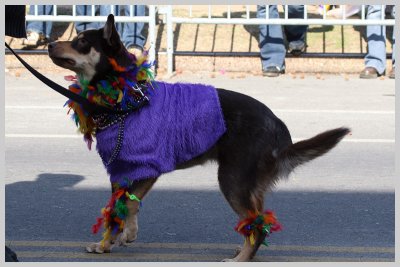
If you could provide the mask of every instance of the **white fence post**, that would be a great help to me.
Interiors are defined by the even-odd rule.
[[[167,22],[166,20],[167,26],[167,73],[168,75],[172,75],[173,71],[173,41],[174,35],[173,30],[172,11],[172,6],[170,5],[167,10]]]
[[[149,40],[150,44],[149,51],[149,57],[150,61],[154,61],[156,57],[155,54],[156,53],[155,48],[155,43],[156,29],[155,31],[156,23],[156,16],[155,7],[154,5],[150,5],[149,8],[149,19],[150,17],[149,26]]]

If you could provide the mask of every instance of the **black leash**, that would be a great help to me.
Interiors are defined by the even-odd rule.
[[[108,113],[123,113],[122,111],[116,110],[112,110],[108,108],[91,103],[89,100],[79,95],[74,93],[51,80],[46,77],[33,68],[26,62],[6,43],[4,44],[29,71],[41,81],[54,90],[66,97],[82,105],[84,109],[93,115],[95,114]]]

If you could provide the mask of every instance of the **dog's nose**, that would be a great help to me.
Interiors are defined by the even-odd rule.
[[[48,44],[48,51],[50,52],[56,47],[57,43],[56,42],[52,42]]]

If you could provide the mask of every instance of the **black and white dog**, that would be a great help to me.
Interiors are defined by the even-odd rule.
[[[321,133],[311,138],[293,144],[288,130],[284,123],[274,115],[272,111],[262,103],[246,95],[222,89],[215,89],[224,123],[225,131],[205,152],[185,162],[181,162],[175,168],[182,168],[202,163],[208,160],[214,160],[219,164],[218,177],[220,188],[226,199],[241,221],[248,218],[249,214],[262,214],[265,194],[267,190],[282,177],[288,176],[294,168],[324,154],[334,147],[341,139],[349,133],[349,128],[338,128]],[[95,86],[98,81],[106,78],[114,70],[108,58],[113,57],[119,66],[127,67],[132,63],[127,56],[128,52],[121,42],[114,24],[114,17],[110,15],[104,27],[97,30],[89,30],[82,32],[71,41],[51,43],[48,48],[50,58],[59,66],[72,70]],[[127,201],[128,213],[123,228],[118,237],[113,237],[102,244],[94,243],[86,248],[88,252],[94,252],[98,253],[109,252],[114,244],[124,244],[134,241],[137,235],[137,215],[139,203],[135,201]],[[249,261],[254,256],[266,237],[265,233],[256,229],[252,242],[246,236],[244,246],[231,261]],[[159,176],[136,180],[130,184],[129,192],[142,199],[151,188]],[[135,129],[126,127],[124,145],[129,145],[130,139],[126,136],[135,136]],[[185,127],[178,122],[174,124],[175,128]],[[120,158],[126,156],[122,147]],[[151,103],[145,109],[152,109]],[[141,116],[140,112],[131,116]],[[98,139],[98,143],[103,141]]]

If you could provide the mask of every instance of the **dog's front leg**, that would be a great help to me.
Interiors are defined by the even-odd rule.
[[[107,238],[103,233],[103,240],[99,242],[96,243],[92,243],[86,247],[86,251],[90,253],[96,253],[100,254],[105,253],[110,253],[112,248],[116,245],[119,245],[118,236],[119,238],[120,234],[113,235],[109,235]]]
[[[152,186],[156,182],[157,178],[150,178],[139,181],[136,181],[131,184],[128,189],[129,195],[132,198],[126,199],[126,206],[128,211],[127,216],[124,222],[123,230],[120,234],[114,235],[105,238],[100,242],[91,244],[85,249],[89,252],[94,253],[98,253],[111,252],[112,247],[115,245],[125,245],[132,242],[136,240],[138,231],[137,214],[139,210],[140,203]]]
[[[137,214],[139,211],[139,206],[140,206],[139,202],[130,200],[127,200],[126,206],[127,206],[128,211],[128,215],[125,221],[124,227],[119,240],[120,244],[124,246],[128,243],[134,242],[135,241],[137,237],[138,227],[138,223]]]
[[[105,253],[110,253],[112,248],[115,244],[115,242],[116,236],[110,239],[95,243],[92,243],[86,247],[86,251],[90,253],[96,253],[100,254]]]
[[[128,214],[125,222],[123,231],[119,239],[120,245],[125,245],[132,242],[136,240],[138,231],[138,222],[137,215],[139,211],[140,201],[144,198],[147,193],[152,187],[158,178],[154,178],[152,179],[147,179],[140,181],[135,182],[130,186],[129,191],[133,199],[128,199],[126,205],[128,210]]]

